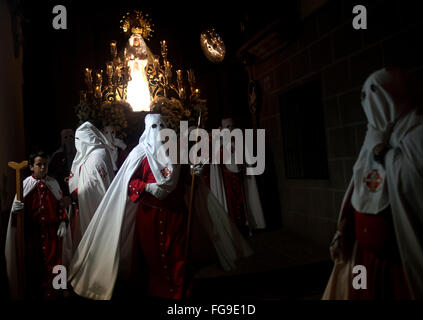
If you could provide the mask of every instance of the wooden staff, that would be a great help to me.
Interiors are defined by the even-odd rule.
[[[11,213],[16,215],[17,249],[17,253],[18,285],[18,295],[20,299],[24,299],[25,277],[25,271],[24,248],[24,211],[18,211],[20,212]],[[16,171],[16,199],[20,201],[23,200],[22,193],[21,170],[28,165],[28,161],[22,161],[21,163],[9,162],[7,165]]]
[[[189,244],[190,232],[190,228],[192,212],[192,208],[193,196],[195,180],[195,175],[192,171],[192,176],[190,194],[188,211],[187,232],[187,236],[185,246],[185,260],[187,259],[188,253]],[[197,125],[196,136],[196,144],[198,143],[199,129],[200,124],[201,120],[201,109],[200,112]],[[194,159],[193,168],[195,168],[197,158],[197,154],[198,150],[197,149],[194,155]]]

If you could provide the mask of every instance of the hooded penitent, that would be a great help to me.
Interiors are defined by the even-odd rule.
[[[75,292],[84,297],[93,299],[106,300],[111,298],[118,273],[125,275],[131,265],[135,218],[138,204],[131,202],[128,196],[128,185],[131,178],[143,160],[147,158],[159,188],[163,188],[163,192],[169,193],[173,191],[178,181],[179,171],[179,166],[174,166],[161,149],[160,130],[163,124],[160,114],[148,114],[145,119],[145,130],[140,138],[139,143],[129,154],[106,193],[96,211],[75,253],[69,269],[69,279]],[[162,174],[165,169],[167,174]]]
[[[114,177],[114,171],[111,156],[113,148],[105,136],[94,126],[90,122],[85,122],[76,130],[75,139],[75,144],[77,152],[72,165],[69,183],[70,194],[76,192],[78,200],[79,213],[73,227],[73,242],[75,249],[78,244],[90,222],[96,210]]]
[[[396,237],[402,264],[406,274],[408,285],[414,298],[423,298],[423,160],[423,118],[421,114],[421,107],[415,98],[415,84],[406,72],[395,69],[382,69],[370,75],[363,86],[362,95],[362,105],[368,121],[368,131],[357,160],[353,169],[353,176],[344,198],[339,219],[342,224],[349,219],[351,214],[350,203],[355,211],[370,214],[376,215],[382,212],[390,205]],[[374,160],[373,153],[374,147],[382,143],[387,143],[391,148],[385,156],[384,166]],[[336,274],[342,274],[337,268],[342,264],[336,264],[325,294],[326,298],[337,298],[336,294],[332,297],[330,292],[341,292],[336,289]],[[351,266],[354,264],[354,253],[347,263]]]

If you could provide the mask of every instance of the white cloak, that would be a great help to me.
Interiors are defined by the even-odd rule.
[[[226,211],[221,205],[218,200],[209,189],[201,176],[197,180],[197,188],[194,195],[193,210],[199,219],[200,222],[214,246],[221,265],[224,270],[228,271],[236,268],[236,261],[242,258],[247,257],[253,254],[252,250],[238,230],[236,226],[230,219]],[[189,197],[188,191],[186,195],[186,201]]]
[[[77,153],[72,165],[72,175],[69,181],[69,189],[71,193],[76,189],[78,190],[78,198],[79,214],[77,219],[73,237],[73,248],[76,249],[96,210],[112,181],[115,175],[111,157],[112,147],[105,136],[96,128],[91,123],[86,122],[77,129],[75,133]]]

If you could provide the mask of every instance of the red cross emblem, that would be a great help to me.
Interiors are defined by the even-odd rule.
[[[372,170],[367,176],[364,180],[364,182],[369,189],[370,192],[376,192],[378,188],[381,184],[383,180],[383,179],[380,174],[377,170]]]
[[[103,169],[105,168],[103,168],[102,167],[98,169],[98,171],[102,178],[106,177],[107,176],[107,172]]]
[[[162,169],[161,172],[162,176],[165,178],[166,178],[171,174],[171,170],[167,167],[166,167]]]

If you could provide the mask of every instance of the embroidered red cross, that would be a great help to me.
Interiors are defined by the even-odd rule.
[[[367,176],[364,180],[364,181],[369,189],[370,192],[376,192],[378,188],[381,184],[383,180],[383,179],[380,174],[377,170],[372,170]]]
[[[105,168],[99,168],[98,171],[101,176],[102,178],[103,176],[103,178],[107,176],[107,172],[103,169]]]
[[[162,169],[161,172],[162,176],[165,178],[166,178],[171,174],[171,170],[167,167],[166,167]]]

